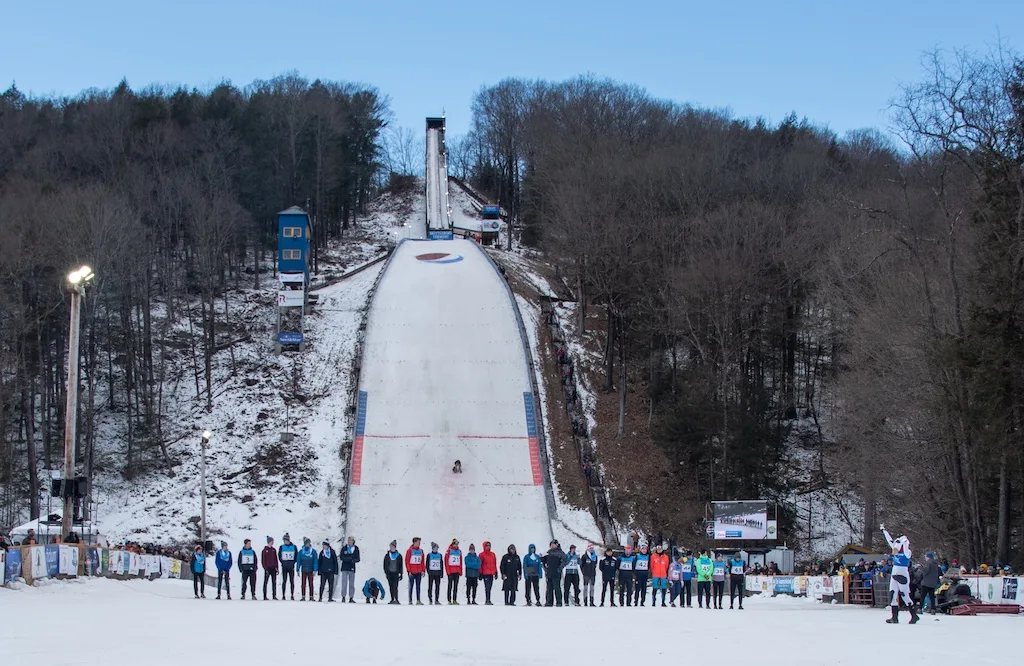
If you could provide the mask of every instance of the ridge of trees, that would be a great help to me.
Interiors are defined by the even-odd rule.
[[[587,311],[599,307],[606,320],[603,388],[620,396],[619,438],[628,442],[623,413],[631,377],[645,377],[652,432],[701,501],[757,497],[778,500],[784,508],[782,534],[793,538],[791,493],[829,484],[854,493],[864,543],[875,542],[879,517],[969,562],[1009,562],[1024,536],[1024,447],[1020,438],[1024,359],[1019,320],[1024,262],[1024,65],[1019,54],[1003,51],[989,55],[935,53],[922,82],[902,89],[893,104],[894,139],[868,129],[841,137],[791,115],[776,126],[656,99],[637,87],[588,76],[557,83],[510,79],[480,90],[473,102],[473,128],[458,157],[473,185],[495,196],[510,213],[525,243],[543,247],[578,295],[581,331]],[[792,478],[794,453],[812,461],[811,477]],[[649,528],[698,532],[700,525],[671,526],[651,515]]]
[[[229,313],[226,286],[266,286],[276,242],[276,212],[296,204],[308,209],[313,219],[313,262],[328,240],[341,238],[376,191],[382,174],[379,136],[390,115],[388,99],[370,86],[302,78],[293,73],[239,88],[226,81],[209,90],[151,87],[133,91],[125,80],[111,90],[89,90],[70,98],[29,98],[13,85],[0,96],[0,270],[6,284],[0,292],[0,525],[25,514],[39,516],[40,470],[59,469],[62,454],[69,298],[63,286],[67,271],[88,262],[98,274],[86,297],[82,323],[82,400],[76,455],[91,481],[96,463],[97,406],[116,414],[126,435],[110,465],[128,478],[155,467],[174,475],[173,443],[187,435],[168,422],[165,401],[170,380],[192,384],[198,408],[211,406],[214,359],[246,332]]]

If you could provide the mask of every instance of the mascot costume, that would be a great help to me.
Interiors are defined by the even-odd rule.
[[[886,622],[892,624],[898,624],[900,601],[901,597],[909,609],[911,616],[910,624],[915,624],[919,618],[915,610],[913,601],[910,594],[910,574],[909,570],[912,554],[908,537],[902,536],[893,539],[882,523],[880,527],[891,550],[893,563],[891,574],[890,587],[891,598],[890,603],[892,616]]]

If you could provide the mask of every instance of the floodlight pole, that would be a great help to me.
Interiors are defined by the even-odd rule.
[[[78,385],[80,342],[80,324],[81,304],[86,283],[95,275],[86,265],[68,275],[71,295],[69,335],[68,372],[66,395],[64,438],[64,454],[62,488],[63,506],[61,532],[61,540],[67,539],[73,528],[75,449],[77,430]]]

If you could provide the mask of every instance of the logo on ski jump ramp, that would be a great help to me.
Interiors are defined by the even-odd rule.
[[[449,264],[459,262],[463,260],[463,255],[454,255],[447,253],[434,252],[416,255],[416,259],[423,262],[438,264]]]

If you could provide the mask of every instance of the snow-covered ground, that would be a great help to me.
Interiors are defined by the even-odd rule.
[[[106,579],[84,579],[13,591],[0,588],[0,644],[5,662],[90,665],[131,658],[155,666],[178,666],[198,660],[217,663],[254,665],[298,660],[304,663],[323,661],[368,664],[549,664],[558,662],[631,664],[659,658],[681,663],[726,662],[794,666],[830,664],[860,665],[878,662],[905,664],[944,664],[955,660],[975,666],[1002,665],[1020,662],[1020,642],[1012,638],[1022,621],[1014,616],[926,617],[916,626],[884,624],[888,612],[847,606],[830,606],[797,598],[748,598],[745,611],[687,609],[535,608],[515,607],[493,606],[423,607],[353,604],[307,604],[284,602],[194,600],[190,582],[169,580],[120,582]],[[612,636],[601,635],[607,627],[614,627]]]

